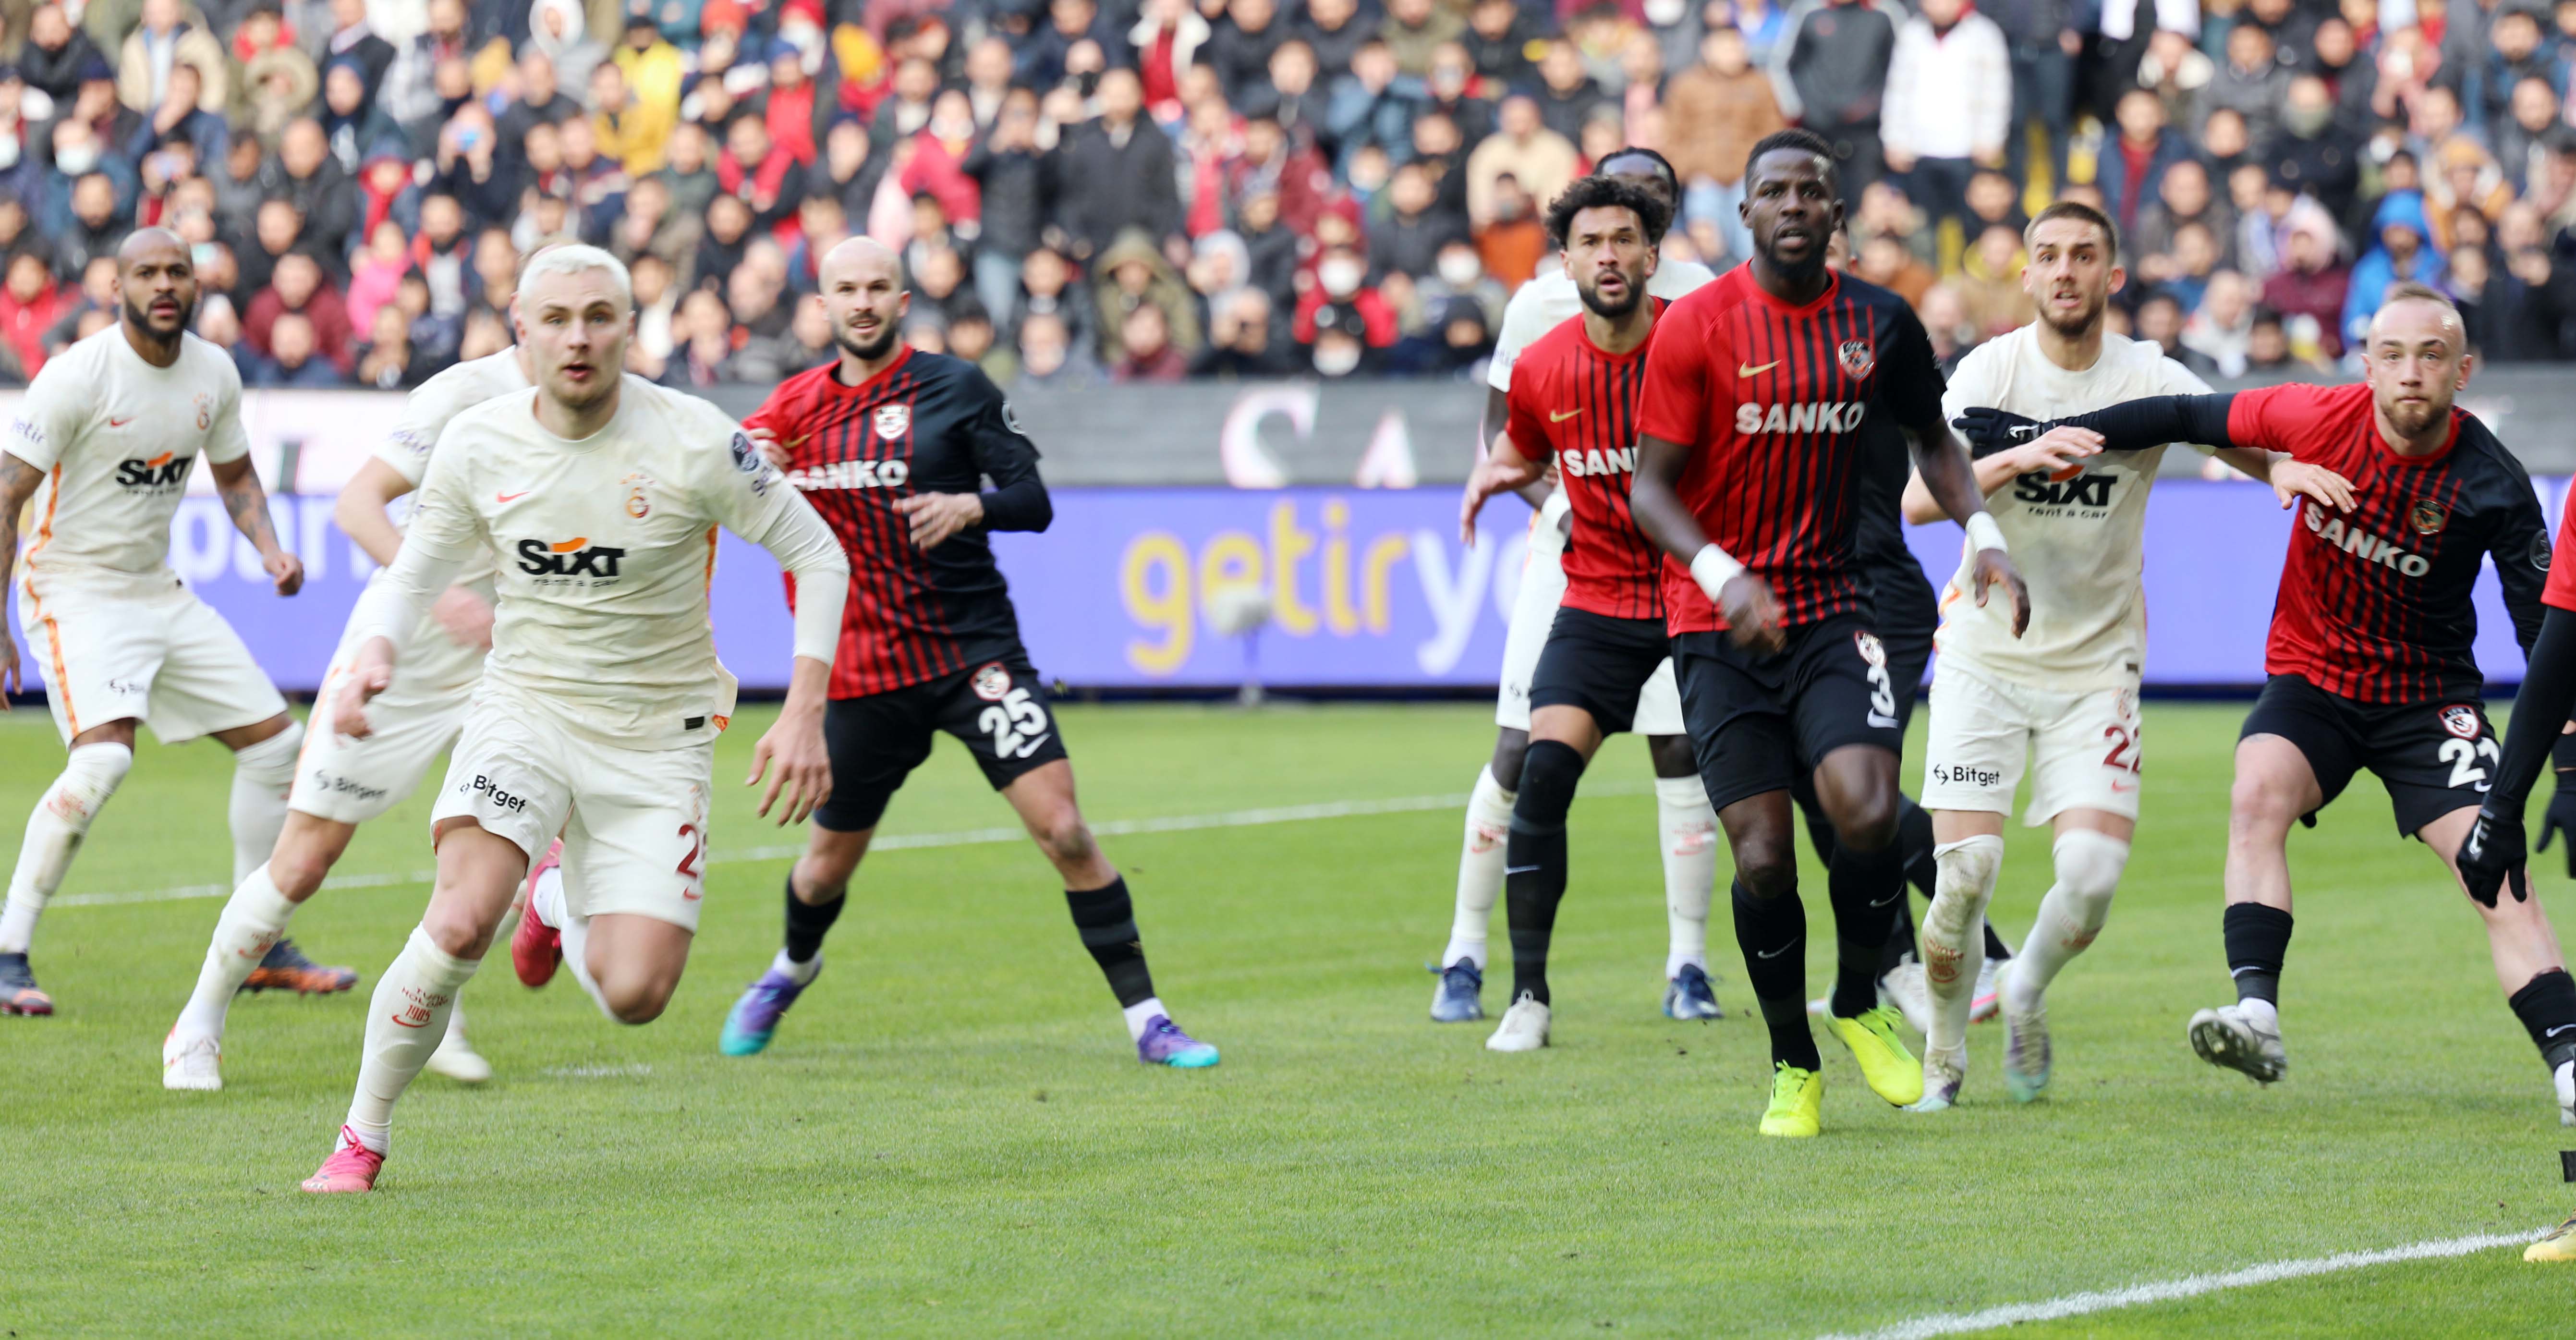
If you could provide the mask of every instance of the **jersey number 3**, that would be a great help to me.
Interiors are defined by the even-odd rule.
[[[1001,703],[985,707],[978,717],[979,728],[991,735],[996,756],[1003,758],[1025,758],[1035,752],[1047,735],[1047,716],[1028,689],[1016,687],[1009,691]]]

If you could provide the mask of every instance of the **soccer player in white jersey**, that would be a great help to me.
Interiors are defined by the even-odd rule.
[[[1483,1019],[1481,992],[1491,914],[1505,883],[1506,842],[1530,735],[1530,683],[1567,585],[1560,559],[1572,525],[1569,505],[1552,472],[1542,484],[1525,566],[1509,623],[1496,713],[1497,739],[1490,763],[1480,771],[1469,800],[1449,942],[1441,954],[1431,1016],[1438,1023]],[[1664,1013],[1679,1019],[1720,1017],[1706,971],[1706,925],[1716,863],[1716,822],[1693,758],[1669,661],[1649,679],[1640,697],[1633,730],[1646,737],[1654,769],[1670,934]],[[1584,310],[1574,281],[1553,268],[1519,287],[1509,302],[1489,370],[1484,432],[1498,435],[1506,421],[1512,365],[1521,349]],[[1598,174],[1634,179],[1674,204],[1679,192],[1671,166],[1652,150],[1629,147],[1603,158]],[[1712,281],[1714,273],[1696,262],[1667,258],[1646,283],[1649,295],[1670,301]]]
[[[393,682],[370,706],[372,733],[364,740],[349,740],[326,728],[313,731],[297,765],[285,825],[266,861],[240,881],[218,920],[193,994],[164,1042],[163,1084],[173,1090],[220,1090],[220,1058],[227,1008],[247,975],[344,853],[358,826],[383,814],[412,794],[432,763],[455,742],[489,647],[494,581],[489,559],[477,557],[440,597]],[[418,489],[446,423],[468,407],[530,388],[521,350],[514,348],[445,369],[409,394],[400,420],[343,488],[334,513],[341,527],[380,565],[393,563],[402,537],[385,513],[389,503]],[[460,1007],[453,1009],[429,1069],[470,1084],[490,1078],[490,1066],[469,1046]],[[357,652],[353,623],[333,657],[316,701],[326,703]]]
[[[2030,583],[2030,624],[2016,639],[2006,610],[1962,598],[1972,577],[1964,565],[1942,594],[1922,805],[1933,814],[1937,871],[1935,898],[1922,926],[1922,955],[1933,1015],[1924,1057],[1924,1095],[1914,1110],[1939,1111],[1953,1104],[1966,1070],[1966,1029],[1979,954],[1978,937],[2003,856],[2002,829],[2027,763],[2034,784],[2025,823],[2054,825],[2055,878],[2019,955],[2006,964],[1999,990],[2007,1034],[2004,1080],[2012,1098],[2028,1103],[2046,1089],[2052,1066],[2043,995],[2053,978],[2099,934],[2128,854],[2138,812],[2141,748],[2138,694],[2146,639],[2141,537],[2147,499],[2164,448],[2114,454],[2028,442],[1975,460],[1976,481]],[[2039,307],[2037,321],[1972,350],[1949,380],[1944,409],[1953,418],[1972,406],[1998,407],[2044,421],[2146,396],[2207,393],[2203,382],[2155,346],[2104,331],[2106,301],[2124,282],[2113,224],[2086,204],[2060,201],[2029,223],[2023,286]],[[2232,467],[2270,482],[2285,501],[2306,492],[2333,506],[2341,478],[2264,452],[2218,452]],[[1918,524],[1943,517],[1918,475],[1907,484],[1905,514]]]
[[[533,860],[561,832],[566,879],[526,910],[558,933],[572,974],[612,1020],[640,1025],[659,1016],[683,974],[702,899],[714,742],[734,709],[735,681],[716,657],[707,599],[720,526],[768,549],[798,584],[787,702],[754,751],[752,782],[771,776],[759,811],[795,823],[831,791],[822,715],[849,569],[833,533],[720,410],[620,372],[635,325],[626,269],[603,250],[575,244],[546,251],[527,264],[516,307],[535,391],[488,401],[458,415],[440,436],[400,553],[351,615],[356,652],[328,704],[325,727],[364,740],[372,731],[368,701],[385,692],[432,604],[478,554],[497,560],[494,642],[432,816],[438,878],[425,916],[374,991],[355,1096],[335,1150],[303,1187],[312,1193],[371,1190],[388,1146],[392,1106],[436,1047],[456,993],[478,967]]]
[[[302,729],[235,631],[189,591],[166,563],[173,520],[197,457],[206,457],[227,511],[281,596],[295,595],[304,578],[300,560],[280,547],[240,421],[240,376],[224,350],[187,332],[199,291],[186,243],[165,229],[134,232],[117,251],[120,320],[46,362],[27,392],[0,448],[0,584],[19,558],[18,614],[31,656],[43,669],[49,706],[70,756],[28,820],[0,918],[0,1014],[48,1015],[54,1006],[35,981],[27,959],[36,922],[92,824],[130,769],[138,721],[168,745],[212,735],[236,755],[229,809],[236,880],[265,858],[284,820]],[[0,626],[0,690],[25,686],[18,650]],[[33,500],[24,556],[18,554],[19,516]]]

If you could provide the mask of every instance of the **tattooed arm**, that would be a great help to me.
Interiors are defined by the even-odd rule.
[[[12,454],[0,451],[0,607],[5,607],[9,580],[18,550],[18,528],[21,515],[43,478],[42,472]],[[23,691],[25,686],[16,647],[10,633],[11,621],[0,620],[0,694]],[[6,696],[0,696],[0,710],[6,710]]]
[[[266,495],[246,454],[226,463],[208,462],[219,493],[237,530],[254,545],[261,557],[263,566],[281,596],[294,596],[301,588],[304,573],[300,559],[282,549],[273,528]]]

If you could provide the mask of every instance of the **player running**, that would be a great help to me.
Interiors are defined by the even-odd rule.
[[[961,740],[1061,877],[1073,923],[1116,997],[1140,1062],[1188,1069],[1217,1065],[1218,1050],[1183,1033],[1155,993],[1124,879],[1101,853],[1078,809],[1072,769],[986,537],[990,531],[1043,531],[1053,516],[1034,448],[999,391],[971,362],[912,350],[899,336],[910,303],[894,253],[868,238],[851,238],[826,253],[818,276],[839,351],[836,361],[787,380],[748,421],[785,458],[788,481],[814,501],[859,577],[850,586],[824,721],[835,790],[814,812],[807,848],[786,879],[785,943],[770,967],[735,1004],[719,1039],[724,1055],[749,1056],[766,1048],[785,1012],[821,971],[820,944],[845,907],[847,887],[891,798],[943,731]],[[791,580],[789,592],[801,624],[817,592]]]
[[[1853,549],[1864,464],[1863,416],[1880,410],[1912,436],[1917,468],[1947,511],[1968,526],[1977,599],[2001,583],[2014,603],[2016,631],[2027,618],[2027,595],[1992,519],[1984,515],[1967,458],[1940,419],[1941,380],[1924,330],[1900,297],[1826,267],[1828,243],[1842,216],[1831,148],[1814,133],[1792,129],[1763,138],[1749,155],[1744,213],[1757,253],[1742,267],[1671,306],[1648,353],[1638,415],[1643,441],[1630,503],[1641,528],[1673,558],[1664,582],[1672,651],[1697,763],[1733,850],[1736,933],[1771,1039],[1775,1070],[1764,1135],[1811,1136],[1820,1130],[1821,1064],[1805,1014],[1805,917],[1796,889],[1790,785],[1808,771],[1836,837],[1835,861],[1851,878],[1832,881],[1840,952],[1828,1027],[1850,1048],[1874,1091],[1894,1105],[1921,1097],[1921,1069],[1898,1035],[1899,1015],[1877,1001],[1877,970],[1905,879],[1895,838],[1900,812],[1896,702],[1884,646],[1871,632]]]
[[[358,651],[332,704],[329,728],[365,740],[372,732],[367,703],[386,690],[431,606],[479,552],[498,559],[493,647],[432,816],[438,878],[425,916],[374,991],[355,1097],[336,1149],[303,1185],[310,1193],[371,1190],[387,1150],[392,1106],[434,1050],[457,992],[477,969],[534,857],[561,831],[566,875],[557,897],[531,899],[527,917],[559,931],[571,972],[611,1019],[640,1025],[660,1015],[683,972],[702,897],[714,741],[734,707],[735,681],[716,658],[707,604],[718,525],[768,549],[809,587],[796,618],[790,689],[777,722],[755,746],[752,783],[775,769],[759,811],[793,823],[831,790],[821,711],[848,569],[826,526],[714,406],[619,373],[634,326],[632,292],[624,267],[602,250],[580,245],[551,248],[527,264],[517,301],[535,392],[486,402],[456,416],[439,439],[396,563],[362,597],[351,621]]]
[[[1481,996],[1491,912],[1505,885],[1506,843],[1530,744],[1532,680],[1568,584],[1562,561],[1572,523],[1571,501],[1550,475],[1518,489],[1538,505],[1507,633],[1496,712],[1498,731],[1490,763],[1480,771],[1468,804],[1450,938],[1439,959],[1431,1017],[1437,1023],[1484,1019]],[[1706,923],[1715,871],[1715,819],[1692,762],[1676,689],[1669,670],[1658,670],[1639,696],[1632,728],[1646,737],[1655,780],[1669,929],[1663,1012],[1676,1019],[1707,1019],[1721,1016],[1706,970]],[[1586,310],[1575,281],[1562,268],[1538,275],[1513,292],[1489,367],[1487,405],[1483,421],[1489,436],[1504,426],[1516,362],[1525,348]],[[1654,150],[1628,147],[1601,159],[1597,174],[1633,183],[1658,197],[1669,216],[1680,193],[1672,167]],[[1644,284],[1648,295],[1669,302],[1713,280],[1712,271],[1694,261],[1659,262]]]
[[[1508,922],[1514,961],[1513,1002],[1485,1046],[1494,1051],[1529,1051],[1547,1045],[1552,1015],[1546,968],[1552,926],[1569,877],[1565,823],[1581,775],[1606,735],[1632,729],[1646,684],[1671,673],[1661,591],[1661,556],[1629,517],[1627,492],[1635,457],[1635,402],[1649,338],[1665,302],[1647,293],[1671,210],[1659,195],[1620,177],[1590,176],[1571,184],[1550,206],[1545,223],[1585,310],[1529,344],[1516,361],[1504,430],[1471,478],[1462,504],[1461,537],[1472,544],[1476,514],[1494,494],[1538,483],[1552,465],[1575,522],[1561,557],[1566,589],[1528,689],[1532,724],[1507,842]],[[1683,972],[1705,991],[1705,966],[1685,964]]]
[[[2026,443],[1975,459],[1974,474],[1996,524],[2030,572],[2031,621],[2016,638],[1999,609],[1962,600],[1975,576],[1965,565],[1945,590],[1922,798],[1936,825],[1938,889],[1921,934],[1931,1004],[1920,1112],[1950,1107],[1965,1075],[1974,928],[1983,922],[2001,866],[2004,822],[2027,763],[2034,782],[2025,823],[2054,826],[2054,877],[2031,932],[1999,982],[2007,1033],[2003,1079],[2015,1101],[2037,1099],[2052,1074],[2044,995],[2052,979],[2100,933],[2128,855],[2137,817],[2143,745],[2137,699],[2146,641],[2141,529],[2164,446],[2110,456],[2064,441]],[[1950,414],[1985,405],[2044,420],[2154,394],[2207,394],[2208,386],[2153,345],[2104,331],[2108,297],[2125,283],[2114,225],[2094,208],[2063,201],[2043,209],[2024,230],[2029,260],[2020,279],[2040,318],[1969,353],[1951,377],[1944,402]],[[2321,468],[2232,448],[2221,459],[2283,492],[2306,487],[2326,506],[2349,503],[2349,485]],[[1909,520],[1931,522],[1943,514],[1918,479],[1904,498]]]
[[[456,740],[489,648],[495,573],[487,556],[469,559],[457,582],[440,595],[393,683],[370,703],[371,734],[359,741],[326,729],[313,731],[299,761],[285,824],[267,861],[242,879],[219,917],[194,991],[163,1045],[163,1084],[173,1090],[220,1090],[221,1045],[228,1006],[246,973],[343,855],[358,825],[380,816],[411,796],[432,763]],[[441,432],[463,409],[529,388],[522,351],[516,347],[444,370],[408,394],[401,419],[344,487],[334,510],[339,526],[380,565],[391,567],[403,538],[385,508],[420,487]],[[455,1007],[428,1068],[461,1082],[481,1083],[492,1071],[465,1037],[463,1011]],[[359,651],[354,621],[345,632],[314,701],[326,704]]]
[[[67,764],[31,813],[0,916],[0,1015],[51,1015],[54,1003],[37,985],[28,958],[35,925],[89,829],[130,770],[138,720],[168,746],[211,735],[236,755],[228,812],[237,882],[264,859],[280,832],[303,729],[232,627],[187,589],[166,563],[172,524],[196,458],[205,456],[233,526],[253,545],[278,594],[292,597],[303,583],[302,564],[278,543],[240,418],[241,378],[224,350],[188,332],[199,291],[187,244],[165,228],[132,233],[117,251],[120,319],[46,363],[25,394],[0,450],[0,584],[17,558],[21,511],[34,517],[18,585],[19,617],[32,654],[43,663],[49,707],[68,749]],[[347,968],[317,968],[281,939],[267,946],[248,979],[253,986],[338,992],[355,983]],[[0,692],[24,688],[17,648],[0,627]]]
[[[2459,314],[2448,298],[2422,284],[2394,284],[2367,330],[2364,383],[2328,388],[2292,384],[2226,395],[2149,397],[2042,426],[1984,407],[1968,414],[1972,433],[1996,442],[2031,436],[2130,451],[2173,440],[2279,450],[2350,479],[2353,504],[2340,512],[2310,501],[2292,530],[2265,661],[2269,678],[2239,737],[2231,812],[2223,935],[2239,1001],[2192,1015],[2188,1036],[2202,1058],[2269,1084],[2287,1073],[2276,1000],[2293,921],[2285,839],[2292,824],[2321,810],[2365,767],[2388,787],[2399,833],[2419,838],[2453,869],[2502,754],[2481,705],[2471,593],[2483,559],[2491,554],[2519,639],[2528,650],[2539,630],[2550,546],[2539,505],[2524,468],[2479,420],[2453,404],[2472,369]],[[2487,927],[2494,966],[2515,1012],[2560,1076],[2576,1026],[2576,989],[2537,900],[2497,900],[2491,883],[2466,885]]]

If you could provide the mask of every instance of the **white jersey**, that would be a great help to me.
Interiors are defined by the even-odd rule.
[[[44,473],[34,497],[22,566],[29,584],[45,580],[100,580],[122,586],[176,586],[166,562],[173,520],[198,455],[223,464],[244,458],[250,446],[240,419],[241,382],[235,365],[221,348],[192,334],[182,334],[178,360],[169,368],[155,367],[134,350],[120,323],[99,331],[46,362],[27,391],[1,448]]]
[[[2134,685],[2142,669],[2146,638],[2142,538],[2147,499],[2164,447],[2149,450],[2098,455],[2064,478],[2035,473],[2019,476],[1986,500],[2029,587],[2031,616],[2023,637],[2013,637],[2009,602],[1994,599],[1982,608],[1961,593],[1974,590],[1968,554],[1943,593],[1936,645],[1945,661],[1954,657],[1993,679],[2071,692]],[[2207,384],[2149,343],[2105,332],[2100,355],[2091,368],[2073,373],[2058,366],[2040,349],[2034,324],[1991,340],[1968,353],[1950,378],[1943,405],[1945,418],[1954,418],[1970,406],[1990,406],[2045,421],[2144,397],[2210,393]]]
[[[436,443],[405,544],[387,579],[424,607],[443,583],[419,586],[431,573],[486,549],[498,560],[497,613],[481,702],[505,693],[514,709],[540,711],[572,731],[629,748],[677,748],[707,737],[686,733],[732,713],[736,683],[717,658],[707,605],[719,525],[769,548],[793,569],[806,563],[847,568],[829,528],[762,458],[731,418],[707,402],[627,376],[611,422],[580,442],[559,438],[538,425],[533,393],[485,401],[454,416]]]
[[[1488,385],[1496,391],[1509,392],[1511,369],[1521,350],[1582,310],[1581,298],[1573,280],[1559,267],[1545,270],[1515,290],[1506,307],[1496,346],[1488,365]],[[1670,302],[1712,282],[1716,276],[1706,265],[1684,260],[1666,260],[1646,283],[1648,294]]]

